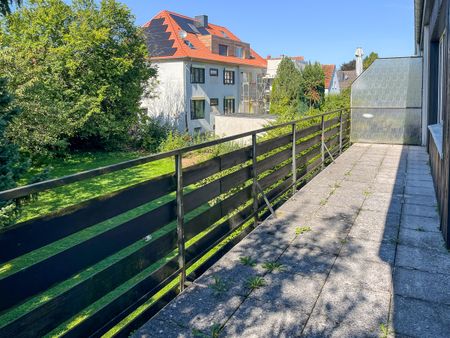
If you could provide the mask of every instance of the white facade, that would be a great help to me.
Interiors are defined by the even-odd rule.
[[[186,60],[168,60],[154,63],[158,69],[158,80],[156,87],[155,97],[142,99],[141,107],[147,110],[149,115],[169,121],[178,127],[180,131],[186,131],[190,133],[201,132],[209,132],[214,130],[215,121],[214,116],[224,114],[224,105],[226,99],[230,107],[230,100],[234,99],[234,113],[257,113],[257,111],[247,111],[242,102],[242,81],[248,81],[248,79],[255,79],[264,75],[264,69],[252,67],[225,65],[225,64],[198,62]],[[191,110],[191,100],[204,100],[205,110],[204,118],[194,119]],[[204,83],[191,83],[191,67],[204,69]],[[224,71],[234,71],[234,84],[224,84]],[[214,98],[218,105],[210,105]]]
[[[332,94],[338,94],[340,93],[340,89],[339,80],[337,74],[336,67],[333,73],[332,79],[331,79],[329,88],[325,88],[325,95]]]
[[[282,58],[276,58],[274,59],[267,59],[267,77],[271,78],[275,78],[280,62],[281,64]],[[291,59],[297,67],[299,70],[303,70],[307,63],[304,61],[293,60]]]

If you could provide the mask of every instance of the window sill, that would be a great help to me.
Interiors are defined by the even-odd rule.
[[[442,148],[443,138],[443,128],[441,124],[436,124],[432,125],[429,125],[428,128],[435,144],[441,159],[443,158]]]

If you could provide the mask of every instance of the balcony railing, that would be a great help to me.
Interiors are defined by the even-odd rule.
[[[193,280],[279,206],[343,151],[349,144],[350,115],[347,108],[192,146],[113,165],[6,191],[0,192],[0,200],[11,200],[36,194],[163,159],[173,159],[175,171],[124,188],[104,196],[96,197],[51,214],[37,217],[0,231],[0,336],[17,337],[24,335],[40,336],[53,332],[78,336],[101,335],[125,319],[125,323],[117,329],[119,333],[126,334],[141,324],[185,286],[189,280]],[[207,149],[232,142],[236,144],[245,137],[251,137],[252,143],[188,167],[183,168],[183,157],[194,151]],[[26,260],[35,252],[40,259]],[[59,248],[48,255],[48,248],[53,246]],[[76,235],[78,241],[71,242]]]

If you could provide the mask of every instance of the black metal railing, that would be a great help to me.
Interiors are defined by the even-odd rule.
[[[65,326],[64,335],[86,336],[103,334],[123,320],[163,288],[169,292],[184,289],[188,277],[192,279],[244,236],[283,202],[283,198],[295,192],[344,150],[349,144],[350,114],[347,108],[195,145],[39,183],[0,192],[0,200],[16,199],[166,158],[174,158],[175,171],[124,188],[104,196],[96,197],[52,214],[34,218],[0,231],[0,336],[44,335]],[[188,153],[231,142],[241,141],[250,138],[252,143],[189,167],[183,168],[183,157]],[[133,320],[121,326],[120,333],[129,332],[149,317],[163,302],[155,302],[145,310],[133,316]],[[64,246],[63,241],[95,227],[98,231]],[[91,308],[87,314],[83,311],[105,297],[110,298],[102,306]],[[21,264],[37,252],[40,256],[19,268],[16,264]],[[104,224],[124,215],[128,216],[113,226]],[[58,250],[46,256],[45,249],[57,244]],[[226,240],[228,244],[210,253]]]

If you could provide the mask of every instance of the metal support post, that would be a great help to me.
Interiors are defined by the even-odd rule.
[[[293,186],[292,191],[294,195],[296,192],[297,173],[296,160],[296,125],[294,122],[292,125],[292,182]]]
[[[180,272],[180,292],[184,290],[185,286],[186,276],[185,255],[184,220],[183,191],[183,183],[182,160],[182,153],[180,152],[175,155],[176,181],[177,179],[176,192],[176,198],[177,228],[177,232],[178,260]]]
[[[253,179],[252,192],[253,203],[254,223],[255,228],[258,224],[258,190],[257,171],[256,166],[257,168],[257,146],[256,133],[252,133],[252,175]]]

